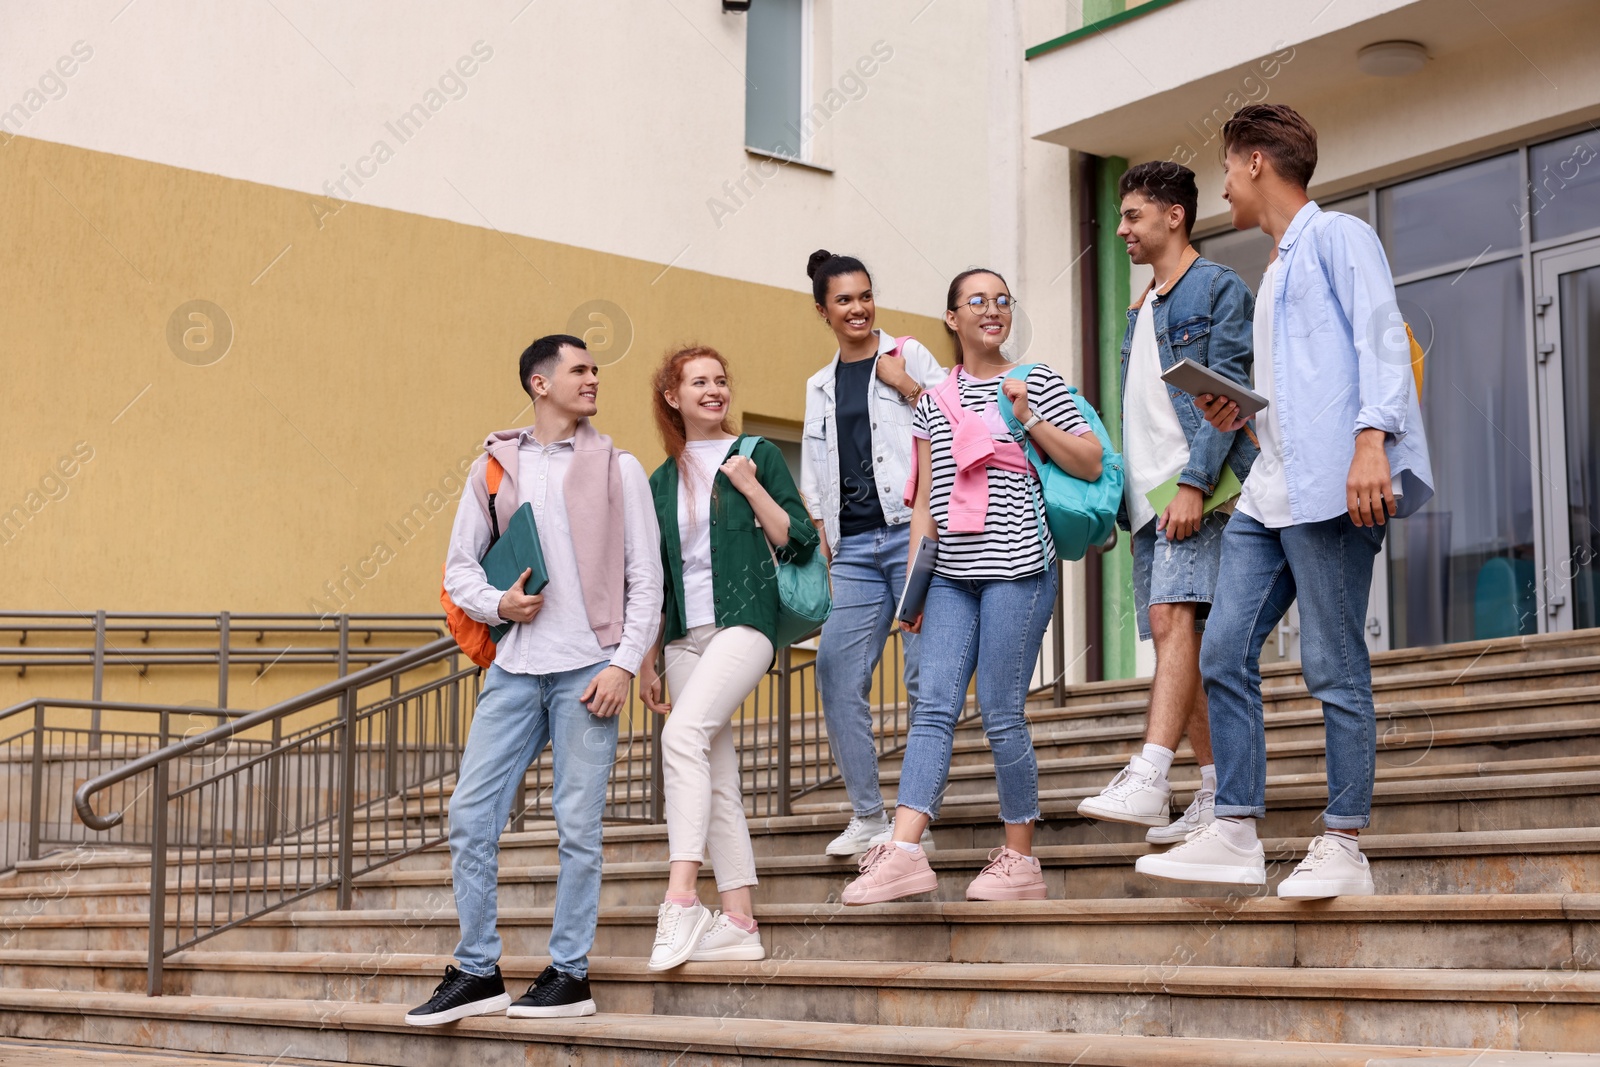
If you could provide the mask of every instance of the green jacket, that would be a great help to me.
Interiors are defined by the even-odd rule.
[[[774,640],[778,602],[777,581],[766,541],[748,501],[719,470],[713,481],[710,544],[716,626],[749,625]],[[683,562],[678,517],[679,474],[676,462],[669,458],[652,473],[650,482],[660,530],[665,580],[663,646],[685,635]],[[751,455],[761,484],[790,517],[789,542],[775,551],[780,560],[804,563],[818,547],[819,536],[778,447],[762,439]],[[729,443],[729,454],[735,454],[742,437]]]

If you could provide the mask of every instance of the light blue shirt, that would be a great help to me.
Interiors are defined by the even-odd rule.
[[[1415,513],[1433,496],[1433,476],[1411,367],[1409,345],[1386,255],[1373,228],[1351,215],[1323,211],[1312,201],[1298,211],[1279,244],[1280,265],[1270,298],[1273,302],[1272,371],[1292,520],[1296,525],[1323,521],[1348,513],[1346,489],[1357,433],[1369,427],[1384,430],[1391,475],[1400,479],[1399,517]]]

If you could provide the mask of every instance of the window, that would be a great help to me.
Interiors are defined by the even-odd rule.
[[[1228,231],[1198,240],[1197,248],[1205,258],[1232,268],[1254,292],[1267,268],[1271,247],[1269,238],[1259,229],[1245,231]],[[1368,198],[1365,193],[1320,205],[1324,210],[1341,212],[1355,216],[1370,224]]]
[[[1518,155],[1514,152],[1423,177],[1379,191],[1380,234],[1395,277],[1400,277],[1430,268],[1478,261],[1491,253],[1520,250],[1521,240],[1519,226],[1521,197]]]
[[[1530,151],[1529,168],[1531,197],[1529,207],[1533,225],[1532,239],[1538,241],[1582,232],[1600,226],[1600,135],[1592,130],[1580,134],[1535,146]]]
[[[752,0],[747,17],[745,144],[752,149],[797,160],[807,159],[807,140],[802,134],[802,116],[806,110],[809,57],[810,0]]]

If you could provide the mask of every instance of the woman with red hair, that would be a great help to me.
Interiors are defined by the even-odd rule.
[[[731,417],[731,391],[726,361],[713,349],[696,346],[670,352],[655,375],[653,408],[668,458],[649,478],[659,521],[666,581],[661,637],[671,704],[665,703],[654,651],[646,656],[640,673],[641,693],[652,711],[669,715],[661,737],[670,873],[648,969],[667,970],[688,961],[761,960],[764,952],[752,911],[750,887],[757,882],[731,720],[765,675],[774,658],[778,599],[774,558],[804,563],[820,542],[781,452],[768,441],[734,434]],[[709,849],[723,911],[713,914],[699,902],[695,885]]]

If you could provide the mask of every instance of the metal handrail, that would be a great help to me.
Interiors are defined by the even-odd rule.
[[[216,742],[230,739],[239,732],[272,722],[339,697],[344,694],[457,653],[455,638],[445,637],[379,664],[352,673],[279,703],[244,715],[234,721],[162,748],[108,773],[84,782],[74,793],[74,807],[81,821],[92,829],[106,831],[119,824],[125,815],[119,811],[102,817],[93,811],[91,801],[94,796],[115,784]]]

